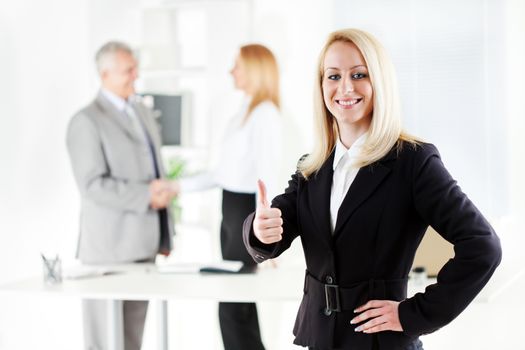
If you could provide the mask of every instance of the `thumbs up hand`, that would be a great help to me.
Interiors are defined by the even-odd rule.
[[[283,227],[282,229],[283,222],[280,209],[276,208],[271,208],[267,198],[266,187],[262,180],[258,180],[258,193],[257,208],[254,222],[253,223],[254,234],[262,243],[269,244],[277,242],[282,239]]]

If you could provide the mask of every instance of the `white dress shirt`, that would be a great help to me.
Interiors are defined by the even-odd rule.
[[[361,151],[362,147],[366,140],[368,134],[366,132],[356,140],[348,150],[339,139],[337,140],[333,164],[333,179],[331,191],[330,203],[331,229],[333,234],[337,222],[338,212],[342,202],[345,197],[359,170],[354,164]]]
[[[266,101],[257,105],[243,124],[246,112],[250,101],[244,103],[238,114],[231,120],[225,133],[220,152],[219,163],[212,171],[181,179],[179,183],[181,192],[188,192],[207,189],[213,187],[218,186],[228,191],[240,193],[257,193],[257,179],[264,180],[267,188],[269,202],[275,196],[283,192],[283,188],[279,184],[280,169],[283,150],[282,131],[282,118],[278,109],[272,102]]]
[[[115,107],[118,111],[124,111],[125,106],[127,101],[121,97],[104,88],[101,88],[101,92],[107,100],[109,100]]]
[[[121,115],[125,122],[131,122],[132,125],[137,135],[140,139],[144,141],[144,144],[147,144],[146,136],[138,118],[138,117],[132,107],[131,104],[133,100],[133,97],[128,98],[127,100],[115,94],[108,90],[101,88],[101,91],[104,96],[118,111],[122,113]]]

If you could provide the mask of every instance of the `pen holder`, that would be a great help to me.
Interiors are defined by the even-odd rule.
[[[60,258],[57,256],[54,258],[47,258],[42,254],[43,264],[43,279],[46,284],[58,284],[62,282],[62,266]]]

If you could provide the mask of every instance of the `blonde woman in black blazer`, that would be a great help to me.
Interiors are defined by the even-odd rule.
[[[423,349],[418,336],[432,332],[447,324],[461,313],[485,285],[501,260],[500,242],[490,224],[461,190],[443,165],[436,147],[408,135],[402,131],[394,69],[383,48],[373,36],[360,30],[346,28],[330,35],[320,55],[315,99],[317,144],[313,152],[301,161],[284,194],[275,197],[270,206],[266,199],[264,184],[260,180],[258,209],[245,220],[243,234],[246,247],[257,263],[275,257],[286,250],[297,236],[301,238],[307,266],[303,298],[294,327],[295,343],[316,350],[339,349]],[[416,250],[429,224],[454,246],[455,256],[444,265],[438,275],[436,283],[426,288],[425,292],[406,298],[408,276]]]

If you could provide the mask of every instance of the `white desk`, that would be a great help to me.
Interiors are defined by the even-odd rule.
[[[72,280],[67,279],[57,285],[46,285],[42,280],[42,276],[7,284],[0,286],[0,294],[66,296],[76,297],[86,299],[97,299],[108,300],[108,317],[110,328],[108,333],[110,350],[122,350],[122,344],[116,336],[121,314],[118,310],[122,308],[122,300],[150,300],[156,309],[158,327],[158,348],[162,350],[168,350],[167,321],[167,300],[172,299],[185,300],[211,300],[229,302],[290,301],[298,301],[302,296],[304,270],[300,268],[280,268],[276,269],[268,268],[260,269],[254,274],[173,274],[159,273],[154,264],[117,265],[111,269],[120,273],[104,276]]]
[[[108,340],[112,350],[122,350],[122,345],[116,336],[121,314],[118,310],[122,307],[122,300],[150,300],[156,309],[158,327],[158,349],[168,350],[167,319],[167,301],[171,299],[185,300],[211,300],[227,302],[258,302],[265,301],[280,302],[291,301],[298,302],[302,296],[304,268],[261,268],[254,274],[174,274],[159,273],[154,264],[115,265],[112,269],[121,273],[104,276],[73,280],[66,279],[60,285],[45,285],[41,276],[0,286],[0,294],[66,296],[90,299],[108,300],[108,317],[110,328],[108,334]],[[412,295],[425,286],[417,287],[409,283],[408,295]]]

